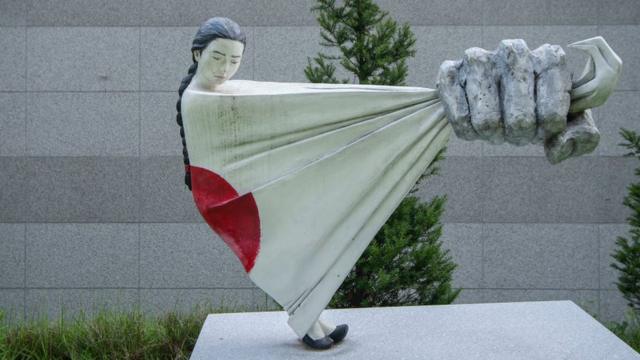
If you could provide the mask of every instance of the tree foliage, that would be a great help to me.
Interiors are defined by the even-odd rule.
[[[416,40],[408,24],[399,25],[388,16],[388,12],[382,10],[371,0],[344,0],[341,5],[337,5],[335,0],[319,0],[312,9],[317,15],[317,19],[321,27],[322,46],[338,51],[340,55],[321,53],[311,61],[308,57],[308,65],[304,71],[310,82],[325,83],[349,83],[349,79],[338,80],[335,73],[336,69],[334,62],[338,62],[348,72],[353,74],[359,84],[403,85],[408,71],[405,58],[415,55],[414,45]]]
[[[619,271],[618,281],[615,283],[619,289],[631,308],[640,313],[640,182],[630,184],[627,188],[629,193],[625,196],[623,204],[629,208],[632,212],[627,221],[630,226],[630,232],[629,237],[619,236],[616,240],[617,247],[612,255],[617,262],[611,263],[610,266]],[[635,131],[622,128],[620,134],[626,141],[619,144],[629,150],[625,156],[638,158],[640,161],[640,138]],[[635,175],[640,177],[640,167],[635,169]]]

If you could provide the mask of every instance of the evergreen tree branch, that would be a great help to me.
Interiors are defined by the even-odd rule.
[[[611,263],[610,266],[619,272],[618,278],[615,284],[620,291],[627,302],[628,306],[640,314],[640,183],[632,183],[627,188],[628,192],[622,203],[631,210],[631,214],[627,217],[627,221],[631,228],[629,231],[630,237],[619,236],[616,240],[616,248],[611,255],[616,262]],[[634,156],[640,160],[640,136],[634,131],[623,128],[621,128],[620,134],[626,142],[618,144],[630,151],[624,156]],[[640,177],[640,167],[635,169],[635,175]]]

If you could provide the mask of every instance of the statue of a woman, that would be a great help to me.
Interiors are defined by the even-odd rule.
[[[194,38],[192,47],[193,65],[189,68],[188,75],[183,80],[179,90],[180,99],[177,104],[177,119],[184,146],[183,153],[186,172],[185,183],[194,193],[194,197],[201,212],[214,231],[218,232],[240,258],[249,273],[259,249],[260,226],[255,201],[249,200],[251,196],[238,197],[232,186],[212,171],[218,168],[208,169],[206,158],[222,155],[224,149],[218,149],[207,141],[208,136],[233,138],[233,132],[218,132],[212,127],[207,128],[210,132],[198,134],[198,128],[225,118],[224,114],[209,113],[216,108],[215,101],[216,94],[232,94],[241,90],[226,82],[235,74],[239,67],[245,50],[246,38],[236,23],[227,18],[213,18],[203,24]],[[327,321],[323,321],[317,318],[304,334],[303,341],[312,348],[325,349],[343,340],[349,330],[346,324],[335,326]],[[197,157],[198,161],[191,165],[188,149],[202,142],[204,146],[212,151]],[[184,140],[193,132],[197,139],[189,141],[190,147]],[[269,279],[269,282],[279,282],[278,276]],[[229,201],[228,205],[221,204]],[[257,112],[255,116],[262,116]]]
[[[544,102],[565,110],[536,115],[531,104],[533,97],[532,68],[526,61],[531,55],[517,42],[504,44],[507,71],[514,79],[500,85],[514,94],[505,103],[490,98],[484,78],[494,79],[495,71],[486,60],[494,55],[476,51],[465,55],[465,61],[443,63],[437,90],[427,88],[346,84],[285,83],[230,80],[241,64],[246,44],[245,35],[231,19],[215,17],[203,23],[194,38],[191,50],[194,61],[180,87],[177,120],[184,145],[185,181],[203,218],[236,254],[253,282],[282,306],[289,314],[289,325],[305,344],[316,349],[326,349],[345,338],[348,329],[346,325],[335,326],[320,319],[320,315],[357,260],[374,236],[447,142],[451,133],[467,139],[481,138],[496,143],[511,139],[519,144],[542,139],[553,151],[551,155],[564,158],[593,150],[598,140],[583,99],[579,113],[566,122],[570,88],[558,48],[548,48],[540,53],[541,64],[534,64],[539,78],[538,96],[550,91]],[[500,110],[485,111],[497,103],[509,110],[501,121]],[[460,87],[459,72],[466,76],[467,87]],[[544,66],[546,57],[555,64],[551,69]],[[529,71],[529,76],[520,76],[519,71]],[[590,91],[580,95],[593,96]]]

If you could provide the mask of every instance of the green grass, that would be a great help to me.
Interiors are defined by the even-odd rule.
[[[190,312],[171,311],[159,316],[151,316],[138,310],[120,311],[100,309],[90,316],[81,311],[69,321],[63,315],[56,320],[50,322],[46,316],[40,319],[11,324],[3,320],[4,314],[0,308],[0,359],[131,359],[188,359],[192,351],[207,314],[212,313],[242,311],[238,309],[215,308],[208,304],[195,306]]]
[[[640,314],[629,307],[625,314],[625,318],[621,323],[613,322],[609,322],[606,326],[615,334],[635,350],[640,353]]]
[[[602,321],[597,314],[593,313],[593,306],[584,306],[588,303],[592,305],[594,304],[591,302],[580,302],[578,305],[590,315],[635,350],[640,353],[640,313],[628,307],[624,315],[624,319],[622,322],[608,321]]]
[[[0,359],[73,359],[172,359],[177,360],[189,358],[207,314],[213,313],[243,311],[237,308],[215,308],[208,304],[195,306],[190,312],[171,311],[159,316],[149,316],[138,310],[118,311],[100,309],[90,317],[81,311],[69,321],[62,315],[57,320],[49,321],[46,316],[39,319],[9,325],[1,308],[0,311]],[[603,325],[640,353],[640,314],[629,309],[622,322],[608,322]]]

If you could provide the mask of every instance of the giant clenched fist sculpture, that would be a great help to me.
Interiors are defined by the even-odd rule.
[[[466,49],[463,60],[443,62],[438,73],[437,86],[449,120],[457,136],[466,140],[483,139],[493,144],[510,143],[516,145],[543,143],[547,157],[551,163],[557,163],[567,158],[581,155],[593,151],[599,142],[599,133],[593,121],[590,108],[603,104],[611,93],[619,78],[622,62],[602,37],[596,37],[569,45],[587,52],[590,56],[584,74],[572,84],[571,77],[566,65],[565,53],[560,46],[545,44],[531,52],[523,40],[502,40],[496,51],[491,52],[480,48]]]

